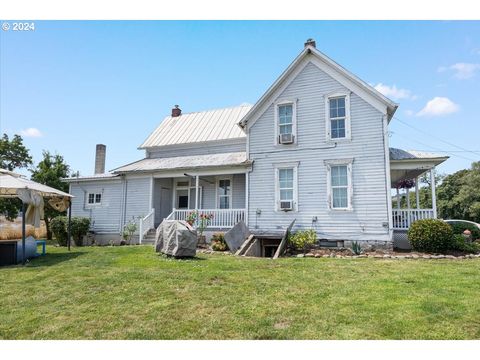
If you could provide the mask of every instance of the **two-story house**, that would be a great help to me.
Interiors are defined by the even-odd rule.
[[[314,228],[323,244],[344,245],[354,241],[391,247],[394,231],[403,232],[417,219],[436,217],[435,184],[432,184],[432,209],[418,209],[418,195],[416,205],[402,210],[399,203],[393,210],[391,192],[405,179],[416,179],[447,159],[443,156],[388,148],[388,126],[398,106],[369,85],[316,49],[314,40],[308,40],[299,55],[255,104],[230,108],[183,114],[177,105],[139,148],[145,150],[145,158],[118,168],[107,174],[103,173],[105,147],[99,146],[96,175],[68,179],[73,200],[73,216],[90,216],[98,241],[119,237],[125,224],[132,220],[138,222],[140,240],[165,219],[185,219],[193,212],[213,215],[208,230],[228,230],[242,219],[253,233],[279,235],[295,219],[294,230]]]

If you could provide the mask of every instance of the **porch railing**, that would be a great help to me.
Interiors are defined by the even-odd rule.
[[[246,209],[198,209],[198,217],[203,214],[206,215],[212,215],[212,218],[208,224],[207,228],[217,229],[224,228],[231,228],[240,221],[245,221],[245,217]],[[172,213],[165,219],[170,220],[186,220],[189,214],[196,211],[193,209],[173,209]]]
[[[143,218],[140,218],[139,225],[139,243],[141,244],[145,235],[147,234],[149,230],[154,228],[155,213],[155,209],[151,209],[149,213]]]
[[[434,209],[393,209],[392,213],[393,217],[393,229],[408,230],[411,224],[417,220],[434,218]]]

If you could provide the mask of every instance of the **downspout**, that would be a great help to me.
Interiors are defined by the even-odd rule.
[[[384,142],[384,146],[385,168],[386,174],[385,178],[386,182],[385,185],[387,206],[388,218],[388,223],[389,241],[392,241],[393,237],[393,214],[391,196],[391,185],[390,162],[389,150],[388,137],[388,114],[384,114],[382,118],[383,123],[383,127],[384,137],[383,135]]]

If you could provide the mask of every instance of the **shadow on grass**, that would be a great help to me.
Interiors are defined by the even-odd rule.
[[[72,260],[85,253],[72,251],[73,252],[55,253],[48,253],[45,255],[39,256],[35,258],[30,259],[30,260],[27,264],[27,266],[31,267],[52,266],[60,263],[66,261]]]
[[[201,261],[208,260],[205,258],[201,258],[197,256],[193,257],[180,256],[178,257],[170,255],[162,254],[160,254],[162,253],[158,254],[158,257],[165,259],[183,261]]]

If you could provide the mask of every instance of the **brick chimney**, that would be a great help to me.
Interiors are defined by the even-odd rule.
[[[175,106],[172,110],[171,116],[174,117],[179,117],[181,114],[181,108],[180,110],[179,105],[175,105]]]
[[[316,43],[314,39],[310,38],[304,43],[304,47],[311,46],[315,48],[316,48]]]
[[[105,167],[106,149],[106,145],[101,144],[97,144],[96,146],[95,163],[95,174],[103,174],[105,171]]]

